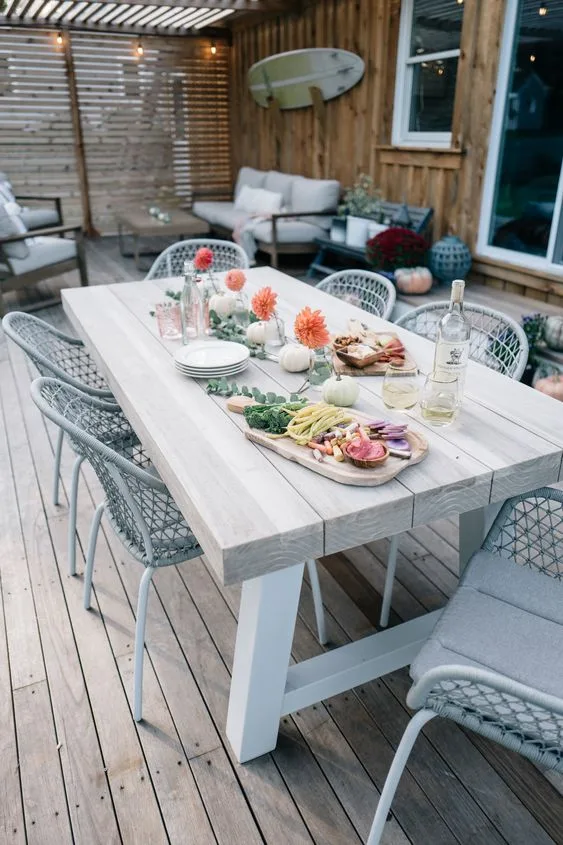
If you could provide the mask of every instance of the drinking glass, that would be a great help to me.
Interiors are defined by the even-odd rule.
[[[382,397],[386,408],[404,410],[412,408],[417,404],[420,392],[419,383],[418,370],[416,366],[410,366],[402,364],[389,364],[385,374],[382,391]]]
[[[178,339],[182,337],[182,327],[180,303],[175,301],[165,301],[156,304],[155,309],[157,324],[160,336],[164,339],[173,340]]]
[[[421,411],[423,419],[436,426],[443,426],[451,424],[457,416],[460,406],[460,386],[458,376],[439,372],[428,375],[423,390],[421,400]]]

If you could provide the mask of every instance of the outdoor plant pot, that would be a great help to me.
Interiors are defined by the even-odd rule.
[[[366,218],[350,215],[347,217],[346,240],[346,244],[349,246],[364,249],[366,243],[368,238],[368,232],[369,220]]]

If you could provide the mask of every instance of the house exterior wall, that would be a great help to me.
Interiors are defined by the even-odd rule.
[[[452,146],[446,150],[392,147],[391,134],[400,10],[400,0],[326,0],[310,4],[302,13],[274,17],[251,26],[235,26],[231,54],[231,145],[233,173],[243,164],[265,169],[275,169],[315,177],[338,178],[344,186],[352,184],[360,172],[370,173],[388,201],[401,201],[405,196],[410,204],[434,207],[434,237],[438,237],[449,231],[459,235],[475,250],[505,8],[505,0],[464,0],[464,17],[452,133]],[[321,111],[311,108],[278,112],[257,106],[248,89],[246,74],[252,63],[275,53],[309,47],[328,47],[347,49],[359,54],[367,64],[364,78],[354,89],[325,104]],[[563,279],[476,257],[472,274],[477,280],[557,304],[563,304]]]

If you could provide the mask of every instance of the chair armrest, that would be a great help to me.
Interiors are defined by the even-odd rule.
[[[59,226],[42,229],[33,230],[29,232],[22,233],[5,238],[0,238],[0,245],[6,244],[40,236],[44,236],[59,235],[68,232],[82,233],[82,225],[68,225],[66,226]]]
[[[17,195],[15,200],[43,200],[53,202],[57,202],[61,197],[50,196],[46,196],[42,195],[43,196],[27,195]]]
[[[337,214],[336,210],[332,211],[324,212],[317,211],[297,212],[289,212],[271,213],[271,220],[277,219],[290,218],[310,216],[332,216]]]

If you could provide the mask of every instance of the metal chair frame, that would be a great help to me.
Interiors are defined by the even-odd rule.
[[[65,431],[81,461],[88,460],[102,485],[106,498],[96,509],[90,531],[86,561],[84,592],[84,608],[90,608],[93,570],[97,537],[102,516],[105,512],[114,531],[129,553],[144,566],[138,597],[136,620],[134,717],[138,722],[142,717],[143,658],[148,592],[156,568],[177,564],[201,555],[202,550],[164,483],[156,473],[120,408],[83,392],[56,379],[40,377],[31,384],[32,398],[43,414]],[[98,432],[107,433],[110,419],[117,438],[127,442],[130,457],[125,457],[98,439]]]
[[[223,272],[233,269],[248,269],[249,263],[246,253],[239,245],[231,241],[217,239],[195,238],[178,242],[165,249],[154,262],[145,278],[147,280],[181,276],[183,272],[183,265],[186,260],[193,260],[197,251],[201,248],[210,248],[213,252],[214,257],[211,272]]]

